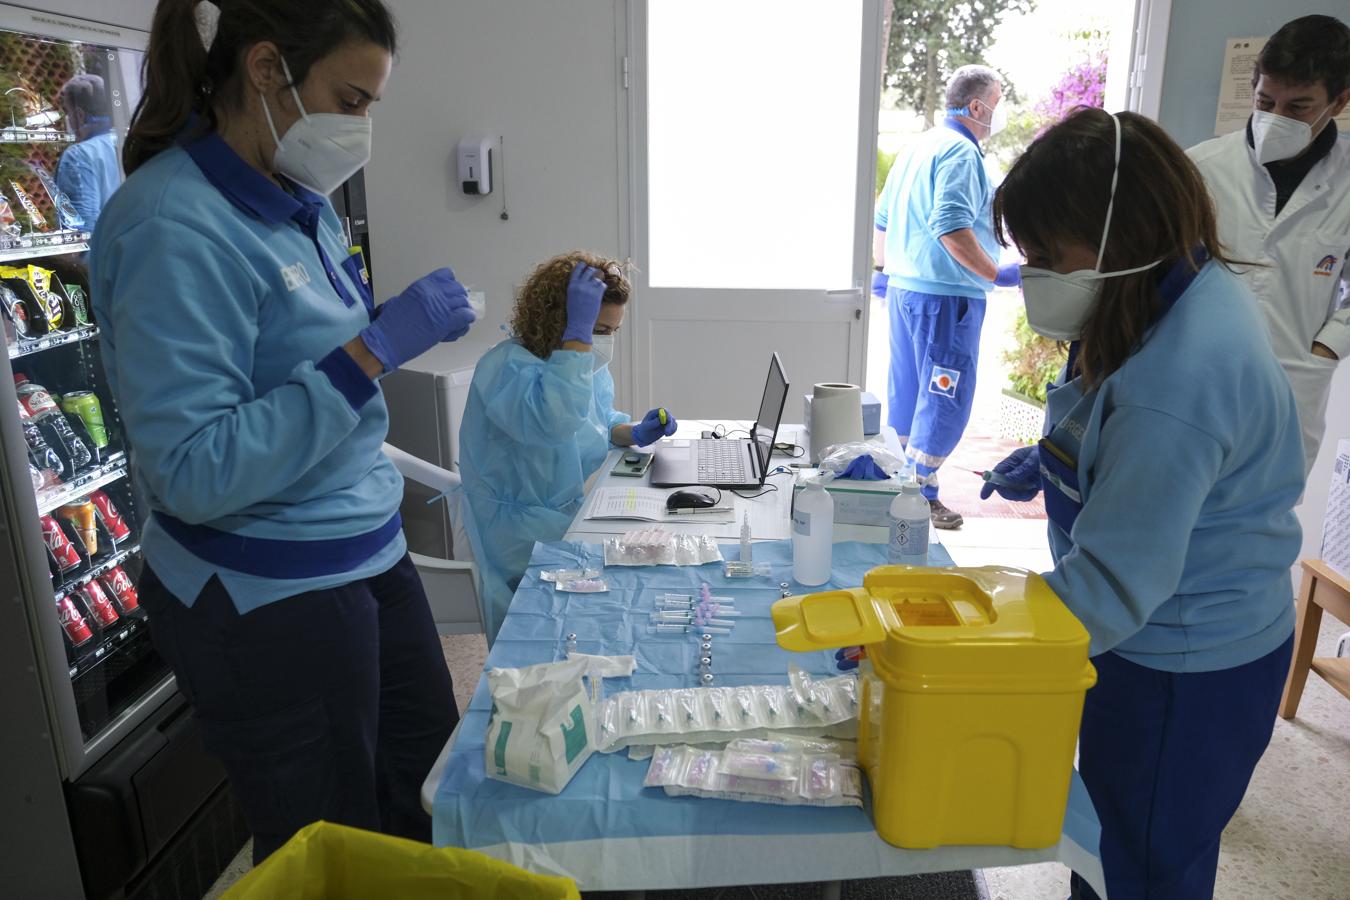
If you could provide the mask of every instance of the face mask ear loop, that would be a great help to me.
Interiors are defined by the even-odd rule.
[[[1115,136],[1114,155],[1114,166],[1109,199],[1104,228],[1096,264],[1096,272],[1101,272],[1107,238],[1109,234],[1117,185],[1121,157],[1122,141],[1121,128],[1119,120],[1115,114],[1110,114],[1114,125]]]
[[[296,103],[298,110],[302,118],[308,120],[309,116],[301,100],[294,80],[291,74],[286,60],[282,56],[281,63],[284,74],[290,87],[290,90]]]

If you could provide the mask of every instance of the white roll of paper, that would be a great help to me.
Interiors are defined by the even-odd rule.
[[[831,445],[848,442],[858,442],[863,440],[861,401],[861,390],[857,385],[838,383],[819,383],[814,385],[811,407],[810,442],[812,451],[811,462],[818,463],[822,452]]]

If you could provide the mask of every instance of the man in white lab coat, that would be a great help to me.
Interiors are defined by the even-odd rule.
[[[1205,177],[1217,208],[1219,237],[1231,256],[1260,265],[1244,268],[1243,278],[1261,303],[1275,352],[1288,376],[1296,396],[1306,458],[1305,475],[1312,469],[1323,436],[1331,380],[1339,361],[1350,355],[1350,206],[1350,140],[1341,139],[1333,120],[1350,103],[1350,27],[1332,16],[1310,15],[1284,24],[1261,50],[1253,72],[1254,112],[1245,129],[1197,145],[1188,152]]]

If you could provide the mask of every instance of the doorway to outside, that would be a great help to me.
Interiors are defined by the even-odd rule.
[[[877,194],[894,160],[906,152],[924,130],[941,121],[946,79],[960,65],[983,62],[1003,74],[1004,103],[1010,104],[1008,127],[986,143],[985,164],[996,186],[1012,163],[1038,133],[1081,104],[1117,110],[1137,106],[1130,97],[1132,40],[1136,24],[1136,0],[1102,0],[1087,5],[1078,0],[990,0],[980,15],[969,4],[938,0],[886,0],[889,26],[878,128]],[[1056,346],[1026,329],[1019,289],[1001,287],[990,294],[981,335],[973,412],[961,442],[939,471],[943,502],[967,518],[1045,518],[1042,502],[1012,503],[996,496],[983,502],[977,497],[983,481],[975,472],[991,468],[1016,448],[1038,438],[1045,383],[1057,374],[1064,358]],[[865,387],[880,400],[886,417],[890,321],[886,301],[871,296]],[[1016,249],[1006,248],[1000,262],[1018,261]]]

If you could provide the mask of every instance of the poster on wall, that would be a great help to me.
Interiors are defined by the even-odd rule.
[[[1253,108],[1253,91],[1251,75],[1258,55],[1269,37],[1240,37],[1227,39],[1221,72],[1219,97],[1214,135],[1219,136],[1241,129],[1245,126]],[[1350,134],[1350,106],[1336,120],[1341,135]]]

